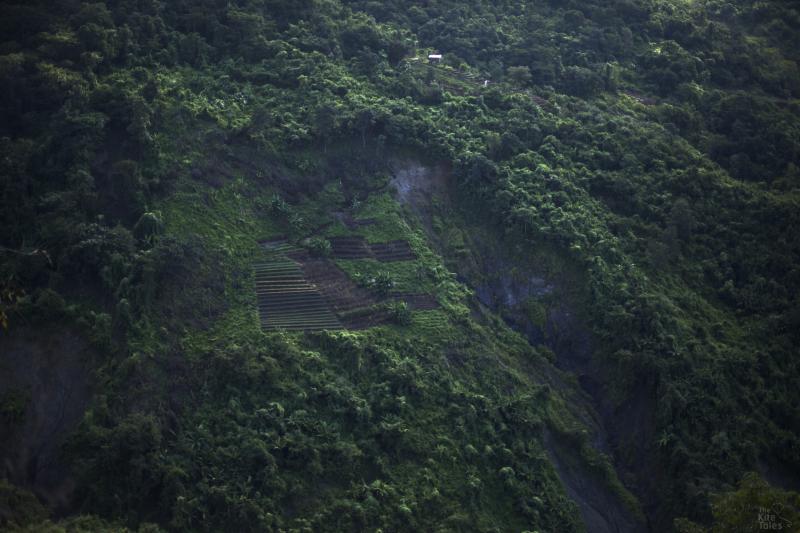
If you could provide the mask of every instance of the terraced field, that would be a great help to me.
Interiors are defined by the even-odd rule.
[[[331,255],[339,259],[364,259],[373,257],[372,251],[365,238],[358,236],[348,236],[346,237],[332,237],[328,240],[331,244]]]
[[[316,287],[308,282],[297,264],[289,258],[277,256],[254,267],[258,306],[262,328],[266,330],[275,330],[280,329],[300,331],[315,330],[333,330],[342,329],[342,325]]]
[[[433,296],[426,294],[414,294],[410,293],[408,294],[402,294],[394,295],[393,298],[399,301],[403,301],[408,305],[410,309],[422,311],[423,310],[431,310],[436,309],[440,306],[437,301]]]
[[[260,246],[264,249],[269,258],[279,258],[284,254],[286,254],[300,250],[298,247],[288,242],[287,237],[279,237],[273,239],[263,240],[259,242]]]
[[[384,243],[371,244],[370,248],[374,257],[381,262],[406,261],[416,259],[416,256],[406,240],[397,240]]]
[[[333,214],[337,220],[341,221],[349,230],[356,230],[360,228],[371,226],[377,223],[377,218],[372,218],[356,219],[350,214],[342,212],[337,212]]]
[[[254,266],[258,307],[262,328],[267,331],[281,329],[298,331],[352,329],[363,329],[383,324],[391,320],[391,314],[377,304],[390,300],[406,302],[412,311],[427,311],[436,309],[440,306],[432,295],[408,293],[381,297],[357,284],[330,259],[311,256],[308,251],[292,244],[284,236],[259,242],[265,253],[264,261]],[[330,237],[332,248],[331,255],[340,259],[374,259],[385,262],[413,260],[415,255],[406,241],[393,241],[385,243],[370,244],[361,236]]]
[[[332,255],[338,259],[364,259],[371,258],[383,262],[414,260],[416,256],[407,241],[399,240],[382,243],[368,243],[365,238],[358,236],[348,236],[346,237],[333,237],[329,239],[331,246]]]
[[[414,326],[432,334],[435,334],[447,326],[447,319],[439,310],[431,310],[429,311],[425,311],[415,314],[413,320]]]
[[[367,290],[357,285],[348,277],[346,273],[329,260],[321,258],[313,258],[306,252],[291,253],[291,258],[297,261],[306,279],[317,287],[320,292],[329,304],[332,310],[338,314],[347,313],[356,309],[370,306],[378,302],[375,296]]]

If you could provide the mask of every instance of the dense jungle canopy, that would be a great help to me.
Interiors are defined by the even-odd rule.
[[[246,531],[715,532],[800,527],[800,44],[800,3],[795,0],[173,0],[5,0],[0,9],[0,528],[15,531]]]

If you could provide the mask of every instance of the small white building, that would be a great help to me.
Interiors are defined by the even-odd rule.
[[[440,54],[429,54],[428,59],[429,63],[437,63],[441,62],[443,56]]]

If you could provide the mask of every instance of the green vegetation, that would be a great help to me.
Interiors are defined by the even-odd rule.
[[[80,426],[63,435],[58,459],[68,491],[63,522],[46,522],[57,502],[34,478],[0,480],[0,528],[79,531],[125,528],[142,531],[582,531],[585,517],[568,495],[567,472],[578,472],[620,504],[633,530],[645,514],[653,530],[722,531],[746,522],[732,507],[755,501],[796,507],[796,495],[771,488],[748,471],[797,489],[800,478],[799,352],[800,328],[800,12],[794,2],[675,0],[464,1],[256,0],[173,2],[118,0],[57,2],[10,0],[0,7],[0,354],[19,331],[73,332],[92,346],[93,396]],[[381,297],[409,292],[434,297],[441,307],[421,310],[387,300],[370,310],[389,313],[390,322],[361,331],[262,331],[253,265],[265,263],[264,240],[333,261],[354,281]],[[441,163],[447,170],[448,193],[423,191],[427,203],[402,206],[388,186],[396,162]],[[481,306],[475,287],[527,277],[545,277],[554,295],[526,294],[517,305]],[[404,240],[414,255],[401,261],[334,257],[336,237],[361,237],[370,245]],[[24,431],[25,412],[37,393],[0,379],[3,430]],[[575,362],[552,338],[569,334],[564,313],[584,322],[588,357]],[[515,333],[497,315],[522,315]],[[431,52],[443,53],[441,65],[425,62]],[[305,324],[287,308],[287,325]]]
[[[800,519],[800,498],[797,493],[792,493],[774,488],[759,478],[757,474],[751,472],[745,475],[741,481],[737,490],[718,495],[712,499],[712,506],[715,522],[714,527],[706,528],[685,520],[677,520],[677,530],[682,533],[713,533],[735,531],[779,530],[792,530]]]

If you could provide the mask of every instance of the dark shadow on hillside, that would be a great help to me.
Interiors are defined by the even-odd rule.
[[[58,514],[69,509],[74,484],[67,466],[62,459],[61,449],[69,434],[80,422],[90,398],[89,371],[89,349],[87,343],[73,332],[62,330],[47,332],[30,329],[13,331],[10,336],[0,337],[0,398],[3,408],[0,426],[0,475],[11,483],[31,490]]]

